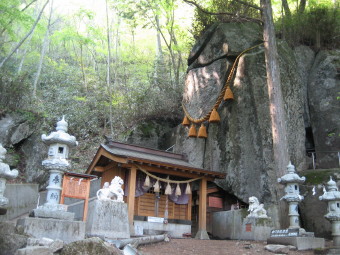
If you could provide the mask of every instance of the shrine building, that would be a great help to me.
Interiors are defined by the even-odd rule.
[[[212,183],[215,179],[224,179],[226,174],[218,172],[205,170],[194,166],[190,164],[184,155],[126,144],[111,141],[107,141],[106,144],[101,144],[97,152],[85,173],[101,177],[102,186],[105,182],[110,182],[116,176],[121,177],[124,181],[124,200],[128,206],[128,215],[131,234],[137,235],[150,234],[155,234],[167,232],[174,237],[182,237],[191,234],[191,226],[193,222],[197,223],[196,229],[196,238],[203,239],[208,239],[207,230],[207,207],[209,204],[207,200],[207,195],[209,192],[208,185]],[[197,208],[194,213],[191,208]]]

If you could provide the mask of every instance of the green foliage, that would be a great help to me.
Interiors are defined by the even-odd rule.
[[[304,44],[304,45],[313,46],[317,48],[323,47],[324,48],[338,48],[340,45],[340,9],[332,6],[318,5],[307,9],[304,13],[293,13],[291,17],[285,16],[277,21],[277,31],[280,31],[283,38],[293,45]]]
[[[306,184],[313,185],[324,184],[328,182],[331,175],[332,176],[334,177],[335,175],[339,170],[340,169],[331,169],[323,170],[319,169],[321,170],[309,170],[301,172],[299,175],[307,177],[306,178]]]
[[[193,23],[193,34],[196,39],[211,25],[217,22],[242,22],[247,21],[240,16],[245,16],[251,18],[260,19],[260,12],[248,6],[232,0],[210,0],[208,1],[197,1],[195,2],[200,3],[202,8],[207,11],[211,13],[219,14],[221,15],[214,15],[208,14],[196,8],[195,13],[195,17]],[[255,5],[259,2],[255,0],[248,0],[247,3]],[[231,13],[235,15],[233,16],[227,15],[221,13]]]
[[[111,119],[114,130],[113,137],[120,138],[119,133],[126,133],[138,121],[154,117],[163,117],[178,118],[182,84],[185,71],[182,56],[186,56],[183,52],[188,50],[189,37],[185,29],[175,19],[176,2],[161,0],[151,2],[143,0],[137,1],[127,1],[121,0],[111,4],[109,12],[110,20],[111,59],[110,66],[111,77],[109,82],[111,89],[107,84],[107,64],[108,50],[106,28],[106,17],[83,7],[70,14],[59,13],[54,8],[52,15],[48,48],[43,59],[42,69],[37,87],[36,97],[32,97],[32,88],[41,55],[42,44],[47,30],[49,11],[47,7],[35,31],[0,70],[0,108],[13,109],[28,109],[28,112],[33,112],[44,118],[42,129],[49,130],[62,115],[66,115],[71,133],[79,139],[83,139],[108,133]],[[20,0],[2,0],[0,4],[0,59],[4,58],[16,44],[27,32],[34,22],[41,3],[37,2],[24,11],[21,10],[27,5]],[[163,33],[162,44],[162,60],[158,59],[156,47],[156,31]],[[159,27],[154,25],[156,15],[160,19]],[[121,8],[117,11],[118,3]]]

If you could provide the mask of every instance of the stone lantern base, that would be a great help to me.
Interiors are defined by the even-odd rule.
[[[53,219],[37,218],[27,217],[29,218],[19,219],[17,222],[17,226],[22,226],[24,230],[24,233],[32,236],[36,238],[41,238],[45,237],[53,239],[59,239],[67,243],[68,243],[84,239],[85,237],[85,222],[79,221],[74,221]]]
[[[292,245],[298,249],[296,250],[308,250],[320,248],[322,249],[325,248],[325,239],[323,238],[317,238],[313,236],[298,236],[294,237],[283,236],[279,237],[271,237],[267,239],[267,243],[270,244]],[[312,232],[308,232],[306,233],[310,233]]]
[[[43,206],[39,206],[38,208],[33,210],[34,217],[41,218],[51,218],[56,219],[73,221],[74,219],[74,213],[70,212],[67,212],[67,206],[66,206],[62,204],[58,204],[54,205],[44,204]]]

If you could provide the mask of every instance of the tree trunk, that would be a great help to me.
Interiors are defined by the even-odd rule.
[[[4,27],[0,33],[0,38],[2,35],[6,30],[9,25],[11,25],[11,23],[12,23],[14,19],[12,19],[7,23],[6,27],[5,25]],[[38,0],[34,0],[31,2],[22,9],[21,12],[23,12],[35,2]]]
[[[304,13],[306,5],[306,0],[300,0],[300,2],[298,12],[300,14]]]
[[[109,103],[109,118],[111,135],[113,135],[113,118],[112,113],[113,115],[112,104],[112,88],[110,80],[110,70],[111,58],[111,54],[110,31],[110,27],[108,11],[108,0],[106,0],[106,12],[107,30],[107,44],[108,48],[107,63],[107,75],[106,79],[108,91]]]
[[[4,58],[2,62],[0,64],[0,68],[2,68],[2,67],[9,59],[21,46],[34,30],[41,17],[43,12],[49,1],[50,0],[47,0],[44,5],[39,14],[31,29],[19,43],[14,48],[8,56]]]
[[[286,0],[282,0],[282,4],[285,14],[289,19],[291,16],[290,7],[289,9],[288,1]]]
[[[266,64],[267,82],[269,98],[272,130],[274,166],[277,168],[274,176],[271,176],[272,182],[276,183],[277,178],[285,174],[286,167],[289,162],[287,135],[284,105],[281,88],[280,72],[274,27],[272,15],[271,0],[260,0],[262,9],[263,29],[264,44]],[[286,215],[284,215],[283,204],[279,202],[282,194],[282,190],[278,184],[276,184],[276,200],[279,207],[278,209],[281,226],[286,224]]]
[[[50,28],[51,24],[51,20],[53,9],[53,0],[51,2],[50,12],[49,16],[47,29],[45,34],[41,52],[40,57],[38,68],[37,72],[35,76],[35,81],[34,79],[32,94],[33,98],[36,98],[37,85],[39,80],[43,64],[43,61],[45,56],[46,50],[49,44]]]
[[[83,58],[83,46],[84,45],[80,44],[80,61],[82,73],[84,85],[84,88],[85,92],[88,92],[87,79],[85,71],[85,68]]]

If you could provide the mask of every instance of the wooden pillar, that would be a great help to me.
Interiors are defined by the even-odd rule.
[[[137,171],[136,167],[132,167],[130,170],[129,176],[128,189],[127,203],[128,205],[128,216],[130,228],[130,234],[133,234],[134,232],[133,222],[134,216],[135,195],[136,183],[136,177]]]
[[[207,207],[207,179],[203,178],[200,183],[199,203],[199,208],[198,231],[195,237],[197,239],[209,239],[209,237],[206,230]]]

